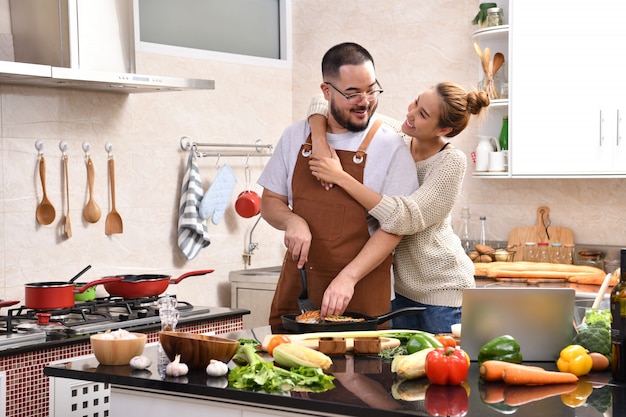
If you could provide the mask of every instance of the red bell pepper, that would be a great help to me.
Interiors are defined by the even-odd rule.
[[[467,415],[469,407],[468,392],[460,385],[451,385],[447,386],[430,384],[428,387],[425,396],[425,406],[428,413],[433,416],[459,417]]]
[[[459,385],[467,378],[469,367],[466,354],[462,350],[449,347],[445,347],[436,349],[428,353],[426,357],[425,370],[427,378],[434,384],[439,385]]]

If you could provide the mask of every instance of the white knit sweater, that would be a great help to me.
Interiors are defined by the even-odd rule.
[[[473,263],[464,251],[459,238],[452,230],[450,213],[459,196],[467,165],[466,155],[459,149],[451,148],[442,151],[427,159],[416,163],[420,188],[409,196],[383,196],[382,200],[369,213],[379,221],[382,229],[390,233],[405,235],[396,249],[394,271],[396,293],[418,302],[431,305],[459,307],[462,303],[462,293],[464,289],[475,286]],[[313,98],[308,114],[327,114],[327,102],[321,95]],[[382,115],[377,116],[401,134],[401,122]],[[403,135],[408,145],[411,139]]]

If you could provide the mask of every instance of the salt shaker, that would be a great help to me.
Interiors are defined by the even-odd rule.
[[[159,314],[161,321],[161,331],[175,331],[176,326],[178,322],[179,314],[178,310],[176,309],[177,303],[177,299],[171,296],[165,295],[158,300],[159,310]]]

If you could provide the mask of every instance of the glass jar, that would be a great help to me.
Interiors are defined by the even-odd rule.
[[[536,262],[537,260],[537,246],[535,242],[525,242],[524,246],[523,259],[524,261],[531,262]]]
[[[539,242],[538,245],[537,262],[541,262],[545,263],[550,262],[549,250],[549,246],[548,242]]]
[[[564,263],[563,249],[562,244],[557,242],[558,243],[552,243],[551,246],[551,255],[550,253],[552,263],[560,264]]]
[[[491,27],[503,25],[503,9],[498,7],[492,7],[494,8],[489,8],[487,11],[487,27]]]

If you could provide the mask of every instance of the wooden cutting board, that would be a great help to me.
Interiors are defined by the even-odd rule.
[[[508,242],[508,247],[514,247],[515,252],[514,261],[523,261],[523,250],[525,242],[543,242],[554,243],[559,242],[563,244],[574,243],[573,231],[566,227],[552,225],[549,217],[550,209],[546,206],[540,206],[537,210],[537,223],[533,226],[516,227],[510,231]]]

